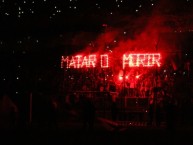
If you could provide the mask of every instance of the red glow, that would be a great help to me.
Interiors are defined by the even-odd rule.
[[[158,53],[146,53],[142,54],[144,53],[140,54],[141,53],[137,54],[130,54],[126,56],[126,54],[123,55],[123,68],[125,68],[127,64],[130,67],[141,67],[139,66],[146,67],[151,67],[157,65],[159,68],[160,66],[160,54]]]
[[[108,55],[106,54],[103,55],[100,55],[101,59],[101,68],[108,68],[109,66],[108,60],[109,62]]]
[[[84,67],[88,68],[92,68],[96,67],[96,63],[99,62],[101,68],[108,68],[109,66],[109,58],[108,54],[101,54],[99,58],[95,55],[91,55],[85,56],[79,55],[73,56],[70,58],[67,56],[65,59],[63,55],[61,59],[61,68],[64,68],[64,62],[66,62],[66,68],[84,68]],[[125,68],[126,66],[131,67],[151,67],[156,66],[160,67],[161,63],[160,62],[160,53],[140,53],[138,54],[127,54],[129,55],[124,54],[123,57],[122,67]],[[96,61],[98,60],[96,59],[100,59],[100,61]],[[126,79],[128,79],[127,77]]]

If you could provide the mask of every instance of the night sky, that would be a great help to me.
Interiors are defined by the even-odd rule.
[[[0,80],[2,89],[17,95],[21,92],[26,91],[33,90],[35,85],[36,87],[39,82],[46,84],[55,80],[59,80],[61,75],[60,64],[60,59],[61,55],[70,55],[83,50],[89,46],[95,47],[97,45],[103,46],[109,49],[111,47],[116,47],[113,43],[127,42],[130,40],[142,40],[136,36],[148,31],[159,29],[159,32],[171,32],[176,33],[189,32],[193,31],[193,0],[22,0],[0,0],[0,55],[1,63]],[[105,44],[100,42],[102,33],[113,36],[107,39]],[[52,78],[52,80],[48,80],[48,78]],[[102,48],[96,48],[97,50]]]

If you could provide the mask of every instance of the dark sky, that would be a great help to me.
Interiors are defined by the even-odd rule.
[[[117,23],[122,19],[128,16],[140,16],[151,15],[155,12],[173,14],[177,15],[182,13],[188,14],[192,8],[192,0],[177,0],[179,1],[172,0],[166,1],[168,0],[104,0],[53,0],[55,1],[49,0],[2,0],[0,3],[0,12],[1,20],[0,27],[1,35],[23,36],[28,35],[46,35],[48,34],[53,35],[53,33],[62,33],[68,31],[72,32],[83,31],[97,31],[101,29],[100,27],[102,23],[107,23],[113,26]]]
[[[7,45],[5,47],[13,47],[9,45],[11,44],[15,47],[18,43],[30,46],[37,45],[33,43],[40,42],[37,44],[43,43],[44,48],[45,46],[46,48],[48,43],[50,47],[56,46],[60,47],[60,45],[72,45],[70,41],[64,41],[69,39],[72,40],[78,34],[83,32],[87,32],[91,33],[97,37],[99,34],[104,32],[104,27],[101,26],[104,24],[108,24],[108,27],[115,28],[122,29],[122,31],[136,31],[132,30],[134,25],[145,25],[153,15],[180,16],[180,18],[175,18],[175,20],[182,21],[190,20],[189,19],[192,15],[193,1],[191,0],[119,0],[57,0],[0,0],[0,45]],[[90,41],[90,37],[83,39],[88,39],[88,43]],[[185,20],[179,20],[185,17],[186,16]],[[61,40],[64,35],[65,38]],[[192,24],[192,20],[190,23]],[[58,42],[63,41],[60,43]]]
[[[135,37],[143,33],[148,34],[151,27],[160,28],[170,28],[169,31],[173,32],[188,31],[186,32],[193,31],[193,0],[21,0],[0,0],[0,52],[1,64],[0,78],[1,82],[16,82],[21,79],[24,83],[31,75],[34,80],[41,76],[40,72],[46,72],[47,68],[52,69],[59,69],[60,61],[60,56],[64,54],[72,54],[80,50],[83,50],[89,46],[94,44],[103,47],[101,40],[103,40],[102,34],[106,33],[108,35],[112,33],[112,38],[120,42],[128,41],[128,39],[137,40],[136,42],[140,42],[141,38]],[[109,42],[110,44],[111,37],[109,37]],[[103,24],[107,24],[105,28]]]

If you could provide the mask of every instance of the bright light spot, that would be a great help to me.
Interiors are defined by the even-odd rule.
[[[126,33],[128,32],[124,31],[124,35],[128,34]]]
[[[40,40],[36,40],[36,43],[40,42],[38,41]]]
[[[31,9],[30,8],[31,13],[33,13],[35,12]]]
[[[142,6],[143,5],[139,5],[140,9]]]
[[[136,9],[136,13],[137,12],[140,10]]]
[[[130,77],[127,76],[124,78],[128,79]]]
[[[123,80],[123,77],[121,76],[119,76],[119,80]]]
[[[7,79],[3,78],[3,82],[4,81]]]
[[[117,7],[120,7],[120,5],[117,5]]]
[[[78,7],[74,6],[74,10],[75,9]]]
[[[114,13],[111,12],[110,14],[112,15]]]
[[[164,70],[164,74],[166,71],[167,70]]]
[[[136,78],[137,79],[141,76],[139,75],[137,75]]]
[[[17,90],[15,93],[18,94]]]
[[[19,80],[19,77],[16,77],[17,80]]]
[[[152,3],[151,5],[153,6],[155,4]]]

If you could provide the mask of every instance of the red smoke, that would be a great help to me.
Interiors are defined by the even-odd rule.
[[[182,28],[179,25],[175,15],[167,15],[166,9],[169,9],[174,12],[177,8],[173,4],[169,4],[167,0],[161,0],[153,10],[151,15],[142,16],[134,18],[130,16],[117,20],[117,24],[120,22],[125,25],[121,25],[120,28],[116,26],[117,27],[110,26],[106,24],[102,24],[104,31],[98,37],[93,39],[90,43],[81,53],[86,55],[91,54],[108,54],[110,58],[111,62],[109,62],[109,66],[111,66],[113,71],[114,76],[119,80],[123,76],[122,63],[122,58],[123,54],[136,53],[161,53],[162,58],[161,65],[168,63],[172,64],[174,70],[178,68],[174,60],[170,59],[176,54],[169,52],[175,52],[179,50],[173,42],[175,37],[167,37],[167,34],[171,34]],[[140,70],[135,68],[131,68],[126,70],[125,74],[127,77],[136,76],[141,76],[150,71],[144,68]],[[72,43],[79,43],[78,39],[79,40],[85,41],[85,33],[83,36],[82,34],[75,37]]]

